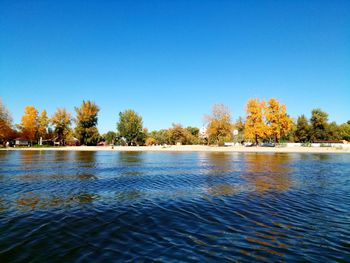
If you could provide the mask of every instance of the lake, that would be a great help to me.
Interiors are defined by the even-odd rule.
[[[126,261],[197,262],[310,261],[315,262],[350,261],[350,154],[201,153],[111,152],[51,151],[0,151],[0,262],[105,262]]]

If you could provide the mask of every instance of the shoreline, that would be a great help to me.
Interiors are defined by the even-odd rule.
[[[113,150],[111,146],[69,146],[59,147],[37,148],[27,147],[29,148],[0,148],[0,151],[103,151],[126,152],[236,152],[267,153],[350,153],[350,149],[340,149],[332,147],[255,147],[233,146],[223,147],[200,145],[169,145],[167,146],[113,146]]]

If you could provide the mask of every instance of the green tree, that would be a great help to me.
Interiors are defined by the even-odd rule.
[[[149,136],[153,137],[156,141],[156,144],[164,145],[165,144],[170,144],[170,140],[169,131],[166,129],[162,129],[157,131],[152,131]]]
[[[71,131],[70,126],[72,121],[71,118],[71,114],[66,111],[66,109],[62,108],[58,108],[52,117],[50,121],[54,127],[54,133],[56,137],[57,140],[61,142],[63,146],[67,137],[70,133]]]
[[[340,127],[341,126],[338,126],[336,122],[330,122],[326,127],[327,139],[332,140],[341,140]]]
[[[323,140],[327,140],[328,138],[327,132],[328,118],[328,114],[320,109],[318,108],[312,110],[312,115],[310,120],[311,126],[311,139],[312,141]]]
[[[98,113],[100,109],[94,102],[90,101],[83,101],[80,107],[75,107],[76,114],[76,121],[75,119],[76,124],[75,133],[81,144],[90,145],[96,145],[96,144],[100,137],[97,127],[98,119]]]
[[[107,133],[103,135],[103,137],[109,145],[110,144],[114,144],[116,140],[117,135],[116,133],[112,131],[108,131]]]
[[[342,140],[350,141],[350,121],[346,122],[348,123],[341,124],[339,127],[339,131],[340,137]]]
[[[143,133],[143,128],[142,117],[133,110],[130,109],[119,113],[119,121],[117,124],[117,129],[121,137],[125,138],[126,142],[129,146],[132,145],[136,145],[138,144],[138,140],[140,137],[141,133]]]
[[[194,127],[189,126],[185,128],[186,143],[189,144],[193,145],[194,144],[199,144],[200,139],[199,138],[199,128],[195,127]]]
[[[243,142],[244,140],[245,134],[244,136],[245,132],[245,122],[243,118],[241,117],[239,117],[236,121],[233,126],[235,130],[239,131],[238,132],[238,134],[235,138],[236,142]]]
[[[310,141],[310,126],[308,121],[304,114],[298,117],[297,122],[295,133],[295,140],[298,142],[306,142]]]
[[[225,105],[221,104],[214,104],[212,108],[212,112],[211,115],[204,116],[207,123],[207,131],[206,131],[210,142],[214,142],[218,145],[223,145],[225,141],[229,141],[232,140],[232,134],[233,126],[231,122],[231,116],[229,110]]]
[[[13,133],[12,122],[11,114],[2,102],[1,97],[0,99],[0,143],[2,143],[2,144],[11,139]]]

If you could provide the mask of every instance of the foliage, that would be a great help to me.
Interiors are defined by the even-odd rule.
[[[156,140],[156,144],[162,145],[166,144],[170,144],[169,131],[165,129],[163,129],[156,131],[152,131],[149,136],[155,139]]]
[[[191,145],[195,144],[199,144],[200,140],[199,135],[199,129],[200,128],[189,126],[185,128],[186,144],[190,144]]]
[[[98,121],[97,115],[100,109],[94,102],[90,101],[83,101],[80,107],[74,107],[77,115],[75,120],[76,124],[75,133],[81,144],[90,145],[96,145],[97,142],[100,136],[98,130],[96,126]]]
[[[71,118],[71,114],[66,111],[66,109],[62,108],[58,108],[52,117],[50,121],[54,127],[54,133],[55,135],[57,140],[59,140],[64,146],[65,141],[68,136],[70,132],[70,126],[72,121]]]
[[[293,122],[291,118],[287,115],[287,111],[286,106],[279,103],[275,98],[272,98],[268,101],[267,106],[265,112],[266,116],[266,120],[269,131],[269,134],[274,140],[277,144],[280,140],[280,139],[287,135],[289,131],[291,131],[293,124]]]
[[[342,138],[340,132],[340,126],[338,126],[336,122],[332,122],[326,125],[326,135],[328,140],[341,140]]]
[[[301,143],[301,146],[304,147],[311,147],[311,142],[305,142]]]
[[[31,141],[38,139],[39,123],[38,110],[33,106],[26,106],[24,110],[24,115],[23,115],[21,120],[21,124],[19,125],[18,126],[21,131],[22,137]]]
[[[339,134],[341,138],[341,139],[345,140],[350,141],[350,122],[348,121],[349,122],[340,125],[339,128]]]
[[[181,124],[174,124],[173,123],[172,128],[169,129],[169,140],[171,144],[175,144],[179,143],[183,144],[187,144],[187,131],[184,129],[183,128]]]
[[[116,140],[117,135],[116,133],[112,131],[108,131],[107,133],[102,136],[105,141],[109,144],[114,144]]]
[[[138,135],[136,139],[136,144],[139,145],[145,145],[145,142],[148,135],[148,130],[145,128],[143,128],[141,132]]]
[[[47,137],[49,121],[46,110],[43,110],[40,115],[38,121],[38,130],[39,136],[45,139]]]
[[[265,138],[269,136],[269,130],[265,122],[265,116],[264,118],[266,106],[264,101],[260,101],[259,99],[250,99],[247,103],[246,108],[246,112],[247,114],[245,124],[245,138],[251,140],[253,140],[257,145],[260,138],[261,139]]]
[[[0,101],[0,143],[3,143],[11,139],[13,134],[12,121],[11,114],[2,102],[1,98]]]
[[[312,110],[312,115],[310,120],[311,124],[311,136],[310,136],[312,141],[321,140],[326,140],[328,139],[327,130],[328,114],[320,109],[318,108]]]
[[[232,131],[233,126],[231,122],[231,116],[229,110],[225,105],[221,104],[214,104],[212,108],[212,112],[211,115],[209,115],[205,116],[205,119],[208,124],[207,125],[207,130],[206,132],[208,136],[210,142],[214,142],[219,145],[221,145],[226,141],[232,140]]]
[[[306,115],[302,115],[298,117],[297,122],[295,134],[295,140],[298,142],[302,142],[302,143],[310,141],[310,128],[311,128],[307,119],[305,116]]]
[[[143,128],[142,117],[139,115],[133,110],[130,109],[119,113],[119,121],[117,124],[117,130],[119,131],[119,135],[124,138],[125,138],[127,144],[130,145],[137,145],[140,138],[141,133],[143,133]]]
[[[147,137],[149,138],[146,138],[145,144],[148,146],[153,145],[157,144],[156,143],[156,139],[152,137]]]

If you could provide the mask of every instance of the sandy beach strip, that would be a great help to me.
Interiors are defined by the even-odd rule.
[[[114,151],[119,152],[121,151],[126,152],[130,151],[131,152],[250,152],[257,153],[261,152],[278,153],[350,153],[350,149],[343,149],[331,147],[253,147],[235,146],[223,147],[200,145],[169,145],[167,146],[99,146],[69,146],[61,147],[39,148],[30,148],[32,147],[24,148],[1,148],[0,150],[5,151]]]

